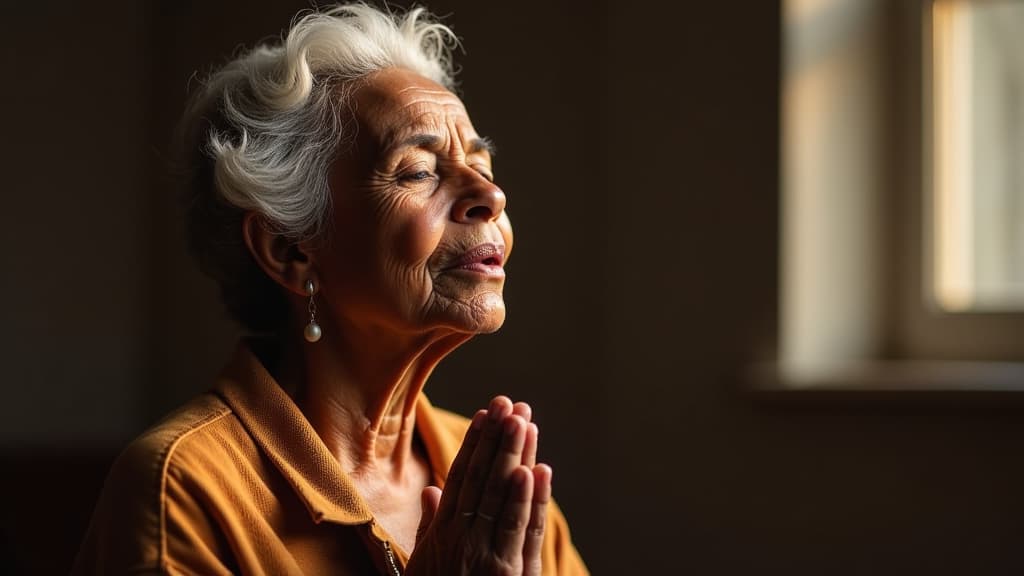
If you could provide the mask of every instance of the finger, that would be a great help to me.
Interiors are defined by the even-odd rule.
[[[459,494],[466,475],[466,469],[478,443],[487,415],[487,410],[479,410],[474,416],[458,453],[451,466],[447,477],[438,512],[438,517],[443,521],[447,521],[454,516],[458,501]]]
[[[531,422],[527,426],[524,446],[522,458],[522,464],[532,469],[535,465],[538,448],[539,430],[535,423]]]
[[[552,469],[543,463],[534,467],[532,471],[534,482],[529,523],[526,530],[523,546],[523,556],[524,576],[541,576],[541,553],[543,546],[547,510],[551,497],[551,491]]]
[[[442,492],[437,486],[427,486],[421,493],[421,518],[416,533],[415,543],[419,543],[429,527],[439,507]]]
[[[522,464],[527,425],[521,417],[515,415],[511,415],[504,419],[503,436],[497,453],[494,458],[486,485],[486,489],[479,506],[478,511],[483,520],[496,517],[500,512],[508,496],[509,488],[509,478],[513,471]]]
[[[530,470],[524,466],[517,466],[509,476],[510,491],[503,508],[497,521],[497,528],[494,535],[494,552],[505,566],[521,566],[524,559],[523,552],[524,539],[530,518],[533,492],[534,477]]]
[[[517,415],[521,417],[527,422],[531,422],[532,418],[532,409],[530,405],[524,402],[516,402],[513,406],[513,414]]]
[[[502,438],[503,422],[507,416],[511,415],[512,403],[507,397],[499,396],[491,401],[481,428],[479,438],[473,450],[457,493],[456,516],[469,520],[473,517],[466,515],[477,511],[489,476],[494,458]]]

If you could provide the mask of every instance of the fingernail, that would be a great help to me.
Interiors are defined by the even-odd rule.
[[[513,411],[518,410],[522,417],[528,421],[532,419],[532,409],[528,403],[522,402],[518,402],[514,404]]]
[[[541,463],[542,464],[536,464],[533,469],[534,473],[543,475],[545,470],[549,480],[553,477],[553,470],[549,465]]]
[[[499,396],[492,400],[488,410],[491,412],[495,413],[495,418],[499,419],[511,413],[511,402],[507,397]]]

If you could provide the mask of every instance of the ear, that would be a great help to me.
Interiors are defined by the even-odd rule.
[[[244,217],[242,228],[244,240],[255,261],[271,279],[284,288],[300,296],[306,296],[304,287],[306,279],[318,280],[314,275],[314,258],[308,246],[302,243],[296,244],[277,232],[268,224],[263,216],[255,212],[248,212]]]

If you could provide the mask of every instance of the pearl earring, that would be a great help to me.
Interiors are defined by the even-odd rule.
[[[306,292],[310,298],[308,307],[310,319],[304,330],[304,337],[307,342],[314,343],[318,341],[322,335],[321,327],[317,324],[315,316],[316,312],[316,306],[314,296],[316,290],[313,280],[307,279],[304,287]]]

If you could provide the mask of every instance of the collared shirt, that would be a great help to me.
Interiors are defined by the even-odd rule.
[[[241,345],[212,392],[199,396],[135,440],[116,461],[108,477],[74,567],[73,574],[375,574],[394,574],[404,570],[408,557],[376,520],[352,481],[288,395],[247,347]],[[467,419],[433,407],[421,394],[416,407],[416,430],[426,449],[436,485],[442,486],[469,424]],[[586,568],[572,544],[564,517],[553,503],[548,512],[542,556],[544,576],[586,574]]]

